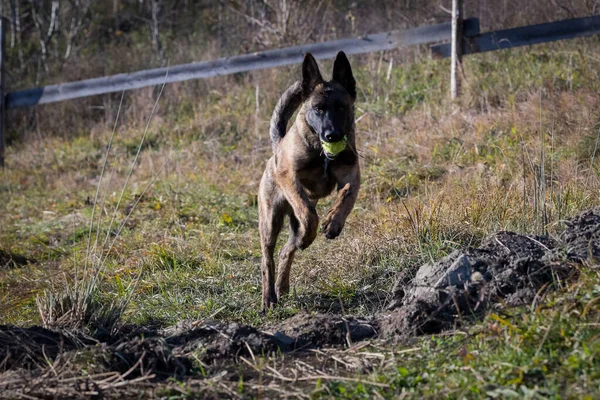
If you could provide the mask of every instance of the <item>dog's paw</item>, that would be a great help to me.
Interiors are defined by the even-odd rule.
[[[337,218],[332,217],[328,216],[328,218],[323,222],[322,229],[324,234],[327,239],[333,239],[337,238],[340,234],[343,228],[343,223],[340,223]]]
[[[261,310],[263,314],[266,314],[268,309],[274,309],[277,304],[277,297],[273,291],[268,291],[267,293],[263,293],[262,304],[262,308]]]

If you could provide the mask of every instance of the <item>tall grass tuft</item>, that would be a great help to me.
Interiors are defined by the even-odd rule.
[[[106,150],[99,180],[96,189],[90,220],[85,257],[82,270],[76,258],[74,262],[74,278],[71,282],[65,277],[66,284],[60,291],[46,290],[36,298],[36,302],[39,314],[44,327],[63,329],[86,329],[95,334],[105,333],[110,334],[114,333],[123,314],[129,304],[139,278],[132,281],[124,290],[120,290],[121,295],[111,299],[103,294],[99,286],[100,280],[105,270],[108,257],[123,228],[126,224],[141,199],[170,160],[169,156],[138,197],[122,222],[118,227],[111,242],[109,240],[124,195],[131,177],[135,168],[152,120],[156,111],[166,83],[163,83],[147,122],[136,152],[110,221],[104,241],[98,246],[99,234],[102,222],[101,214],[95,227],[95,214],[103,178],[117,128],[123,102],[123,92],[111,136]],[[96,238],[93,247],[91,242],[95,231]]]

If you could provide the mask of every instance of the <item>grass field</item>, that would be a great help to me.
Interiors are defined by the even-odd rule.
[[[162,103],[157,89],[126,94],[120,112],[125,122],[115,122],[120,95],[115,95],[111,121],[84,132],[68,132],[62,137],[29,134],[7,148],[7,167],[0,174],[0,324],[25,327],[36,325],[82,330],[92,336],[123,327],[166,327],[182,321],[234,321],[265,328],[300,313],[333,313],[366,317],[385,310],[396,272],[444,257],[454,249],[478,245],[485,236],[500,230],[558,236],[565,219],[600,204],[599,154],[600,118],[598,39],[589,39],[467,57],[465,91],[459,110],[446,100],[448,63],[417,54],[413,63],[394,65],[388,76],[386,62],[376,56],[352,60],[358,84],[357,137],[362,169],[362,189],[341,238],[328,242],[321,234],[312,246],[298,255],[292,269],[291,294],[282,305],[264,316],[260,312],[260,250],[257,227],[256,193],[259,179],[271,151],[267,133],[269,115],[280,93],[298,74],[295,68],[280,71],[274,80],[268,73],[208,81],[209,96]],[[295,356],[281,353],[254,355],[234,366],[200,365],[185,379],[160,381],[140,389],[171,398],[199,397],[210,394],[231,397],[271,397],[283,394],[300,397],[383,398],[598,398],[600,383],[600,281],[592,259],[589,267],[566,290],[548,294],[534,306],[516,308],[500,307],[480,322],[445,333],[398,342],[377,340]],[[218,375],[225,369],[241,371],[236,381],[221,380]],[[60,369],[62,362],[49,360],[45,368]],[[318,206],[319,215],[324,215],[331,198]],[[184,83],[164,88],[178,94]],[[151,118],[154,100],[159,107]],[[107,170],[100,176],[106,156]]]

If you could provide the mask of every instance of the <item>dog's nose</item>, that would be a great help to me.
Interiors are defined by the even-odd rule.
[[[325,139],[329,142],[331,142],[335,141],[337,135],[332,131],[326,131],[324,137],[325,135]]]

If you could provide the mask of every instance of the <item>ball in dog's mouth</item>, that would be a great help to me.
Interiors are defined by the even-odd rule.
[[[343,151],[344,151],[347,145],[347,138],[345,135],[344,138],[337,142],[330,142],[320,141],[325,155],[328,159],[334,159]]]

